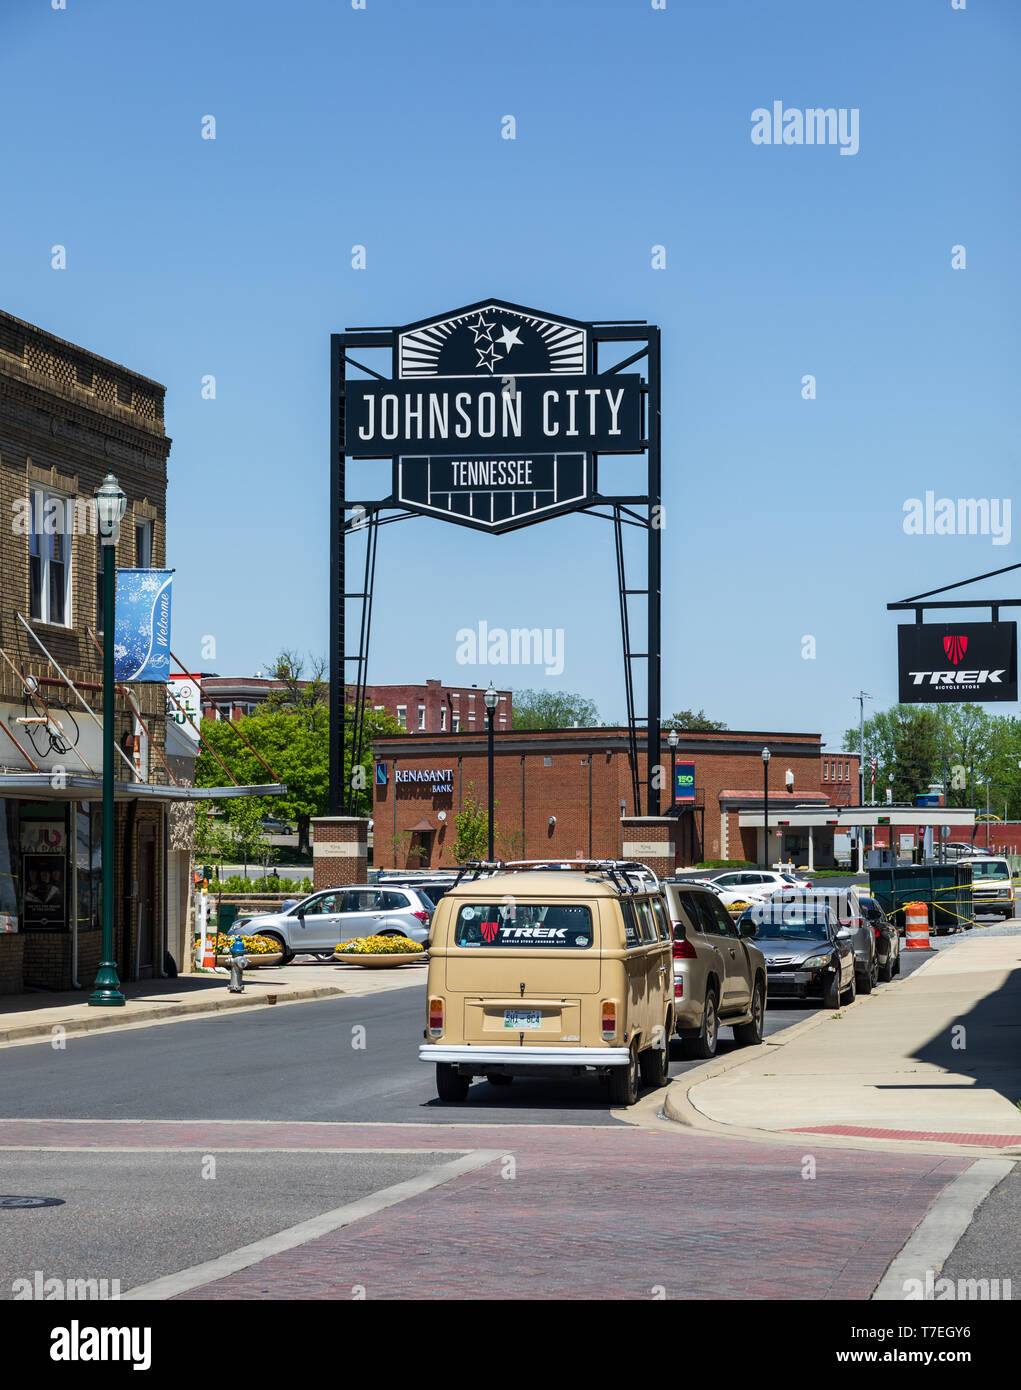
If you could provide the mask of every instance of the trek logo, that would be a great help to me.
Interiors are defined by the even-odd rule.
[[[549,928],[538,926],[534,927],[501,927],[501,934],[507,939],[557,940],[561,941],[566,940],[567,932],[565,928]]]
[[[482,936],[486,942],[491,942],[495,939],[499,924],[495,921],[484,921],[481,925]]]
[[[950,624],[905,624],[898,628],[899,699],[903,703],[932,703],[967,700],[1004,702],[1017,700],[1017,624],[1013,622],[954,623]]]

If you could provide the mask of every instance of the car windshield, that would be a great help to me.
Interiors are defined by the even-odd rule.
[[[587,949],[593,945],[593,926],[590,908],[580,904],[503,902],[464,904],[458,911],[454,943],[460,947]]]
[[[760,937],[813,941],[827,940],[828,936],[828,917],[825,911],[791,904],[766,904],[747,909],[740,920],[755,922]]]
[[[976,861],[972,863],[972,875],[973,881],[981,879],[1007,879],[1011,877],[1009,867],[1005,861],[993,859],[988,861]]]

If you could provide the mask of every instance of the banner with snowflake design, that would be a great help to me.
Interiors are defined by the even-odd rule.
[[[115,677],[116,681],[167,683],[170,667],[171,586],[173,571],[157,569],[118,569],[116,576],[115,642],[114,649]]]

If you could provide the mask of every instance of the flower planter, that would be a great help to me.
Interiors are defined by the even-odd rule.
[[[422,962],[426,957],[425,951],[412,953],[375,954],[366,952],[334,952],[332,959],[338,963],[347,964],[352,964],[369,968],[383,968],[400,966],[412,962]]]
[[[283,953],[268,953],[259,955],[247,955],[248,963],[244,969],[248,970],[255,968],[279,966],[283,959]],[[216,966],[230,967],[231,955],[216,955]]]

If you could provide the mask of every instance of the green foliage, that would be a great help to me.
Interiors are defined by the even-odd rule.
[[[599,723],[598,711],[594,703],[578,694],[545,690],[523,689],[513,691],[512,728],[519,729],[553,730],[575,727],[593,727]]]
[[[699,869],[737,869],[746,868],[753,869],[757,866],[751,861],[743,860],[713,859],[699,862],[695,867]]]
[[[675,729],[693,731],[722,731],[727,729],[727,725],[723,722],[710,719],[701,708],[697,713],[687,709],[675,713],[668,719],[662,720],[662,728],[666,730]]]
[[[310,878],[295,879],[271,875],[250,880],[237,873],[222,879],[216,878],[210,886],[212,891],[229,894],[268,893],[292,894],[304,897],[312,892],[312,882]]]
[[[484,860],[488,852],[488,813],[479,803],[473,783],[469,783],[466,789],[462,809],[454,814],[456,837],[452,852],[455,861],[462,864],[470,860]]]

